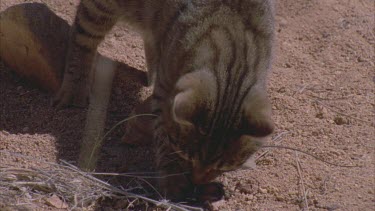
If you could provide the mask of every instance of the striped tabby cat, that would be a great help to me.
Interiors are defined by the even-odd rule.
[[[69,104],[82,105],[86,103],[89,90],[89,74],[97,47],[117,21],[123,19],[142,34],[144,42],[149,82],[155,88],[151,97],[150,111],[158,116],[150,130],[157,147],[157,165],[162,175],[174,175],[159,180],[160,187],[168,197],[179,200],[189,195],[192,191],[194,185],[206,184],[222,173],[240,168],[259,147],[263,138],[273,132],[273,123],[270,116],[270,106],[266,91],[266,76],[270,67],[272,52],[274,23],[273,4],[272,0],[81,0],[73,27],[63,83],[55,102],[59,107]],[[143,122],[138,120],[132,127]]]

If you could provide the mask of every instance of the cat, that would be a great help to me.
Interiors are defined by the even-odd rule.
[[[157,116],[150,127],[146,127],[147,133],[156,144],[157,167],[160,173],[159,188],[169,199],[180,200],[194,191],[194,186],[207,184],[224,172],[239,169],[259,147],[265,138],[273,132],[274,126],[271,116],[271,107],[267,95],[266,82],[267,74],[271,68],[274,34],[274,9],[272,0],[82,0],[79,4],[71,35],[69,48],[66,58],[66,64],[63,83],[55,99],[55,105],[61,107],[71,104],[79,106],[85,106],[90,90],[90,72],[97,47],[118,20],[124,20],[142,35],[144,42],[149,84],[153,86],[152,96],[143,107]],[[141,119],[134,123],[130,122],[129,133],[139,124],[143,124]]]

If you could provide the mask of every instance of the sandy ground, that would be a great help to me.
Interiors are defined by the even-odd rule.
[[[227,198],[215,204],[216,210],[375,210],[375,131],[374,127],[375,59],[375,19],[374,15],[375,5],[373,0],[284,0],[277,2],[277,29],[276,56],[269,82],[269,91],[272,102],[276,129],[274,139],[270,144],[287,146],[300,149],[332,163],[343,165],[353,165],[359,167],[342,167],[331,165],[299,152],[283,149],[265,149],[258,152],[257,168],[253,170],[245,170],[228,173],[218,179],[226,186]],[[19,78],[1,61],[0,68],[0,150],[22,154],[51,161],[62,159],[74,162],[79,152],[79,142],[84,122],[85,114],[83,110],[71,109],[56,111],[49,104],[51,96],[42,92]],[[102,172],[147,171],[152,158],[150,150],[144,147],[130,147],[121,142],[122,129],[118,129],[106,142],[103,148],[98,170]],[[108,36],[99,51],[112,59],[140,70],[145,70],[145,66],[142,42],[137,34],[119,25]],[[130,80],[125,84],[117,82],[113,91],[107,126],[107,130],[130,113],[131,109],[149,94],[149,90]],[[17,0],[0,0],[0,12],[12,5],[27,2],[44,2],[58,15],[71,23],[78,0],[61,1],[57,0],[31,1]],[[31,161],[20,161],[0,152],[0,164],[7,166],[33,166]],[[53,207],[41,203],[27,206],[33,210],[53,210]]]

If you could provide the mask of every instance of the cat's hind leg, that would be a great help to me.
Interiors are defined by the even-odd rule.
[[[57,94],[53,100],[53,105],[60,108],[70,105],[81,107],[83,107],[87,105],[90,88],[91,76],[92,68],[98,46],[104,38],[106,34],[110,31],[117,21],[119,17],[120,10],[117,8],[116,1],[83,0],[79,4],[74,23],[71,29],[68,49],[66,55],[63,82]]]

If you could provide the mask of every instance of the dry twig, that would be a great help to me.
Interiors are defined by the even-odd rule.
[[[300,161],[298,156],[298,152],[295,152],[296,158],[296,164],[298,173],[301,186],[303,197],[305,204],[304,211],[308,211],[309,209],[307,198],[307,191],[305,187],[303,176],[302,174]]]
[[[323,159],[318,157],[318,156],[312,154],[299,149],[285,146],[278,145],[280,146],[270,145],[265,145],[261,147],[264,148],[275,148],[291,150],[299,152],[305,154],[314,158],[317,160],[330,165],[340,167],[350,168],[359,167],[363,167],[359,165],[345,165],[337,164],[327,161],[323,160]]]

